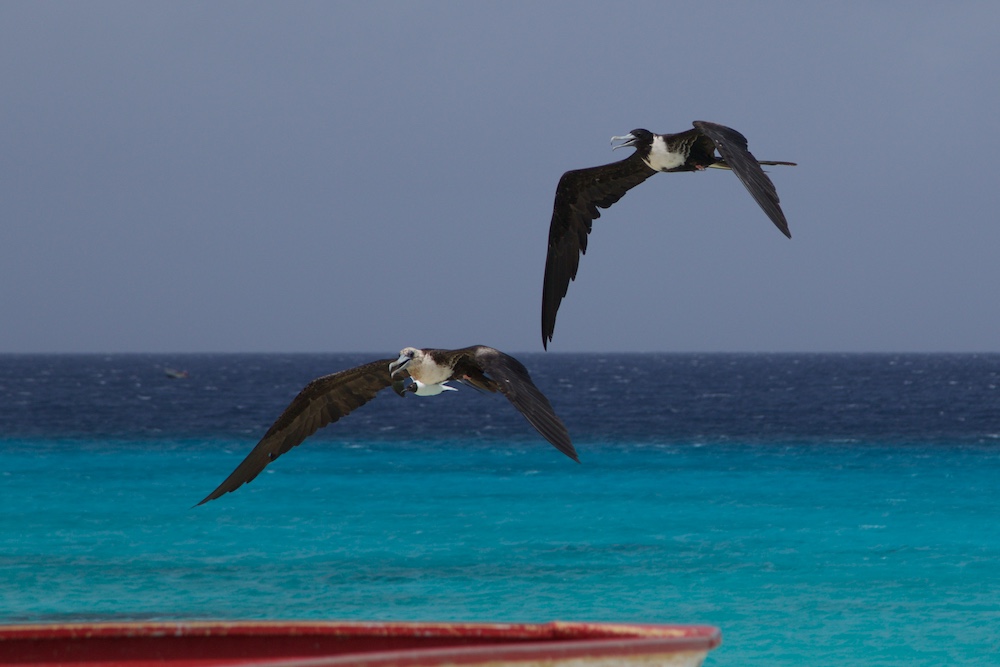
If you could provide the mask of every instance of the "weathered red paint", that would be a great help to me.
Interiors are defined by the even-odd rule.
[[[358,622],[159,622],[155,623],[97,623],[0,626],[0,665],[32,667],[78,666],[83,667],[201,667],[235,665],[317,667],[467,665],[508,662],[557,664],[560,660],[636,657],[710,651],[722,641],[718,628],[704,626],[630,625],[557,622],[541,624]]]

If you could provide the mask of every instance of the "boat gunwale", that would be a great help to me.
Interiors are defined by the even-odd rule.
[[[310,621],[170,621],[166,622],[118,622],[0,625],[0,652],[6,642],[74,648],[86,656],[88,639],[104,645],[119,639],[124,653],[127,644],[190,639],[289,638],[323,637],[328,639],[361,642],[381,639],[411,643],[407,646],[337,651],[307,655],[290,651],[288,655],[217,655],[211,658],[187,658],[184,651],[177,650],[177,659],[162,658],[159,664],[244,665],[259,667],[315,667],[455,664],[597,659],[612,657],[670,655],[689,653],[703,656],[721,643],[721,632],[713,626],[569,622],[519,623]],[[68,658],[49,661],[29,660],[22,664],[80,664],[94,661],[94,657]],[[132,653],[130,658],[119,657],[121,664],[147,664],[153,661]],[[109,654],[102,664],[114,664],[116,657]]]

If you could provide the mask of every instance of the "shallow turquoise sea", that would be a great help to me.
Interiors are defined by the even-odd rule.
[[[572,620],[711,624],[722,628],[724,644],[710,654],[706,665],[1000,665],[1000,411],[997,357],[701,357],[629,355],[586,366],[577,356],[523,358],[572,432],[583,463],[572,463],[540,439],[502,398],[468,391],[427,399],[382,397],[272,464],[255,482],[203,507],[191,507],[234,468],[305,380],[356,362],[342,357],[160,359],[152,357],[0,358],[0,455],[0,623],[142,619],[356,619],[524,621]],[[165,380],[160,371],[168,361],[193,368],[188,380]]]

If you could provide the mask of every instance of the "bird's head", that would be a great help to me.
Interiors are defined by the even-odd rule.
[[[412,347],[408,347],[401,350],[399,358],[395,361],[389,364],[389,369],[391,377],[395,378],[397,374],[398,374],[407,368],[412,361],[421,354],[421,351]]]
[[[653,135],[649,130],[641,129],[635,129],[626,135],[622,136],[612,136],[611,141],[612,145],[616,141],[622,141],[623,143],[613,147],[613,151],[623,147],[632,147],[636,148],[643,145],[650,145],[652,142]]]

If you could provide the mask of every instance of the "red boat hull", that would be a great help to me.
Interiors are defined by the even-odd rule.
[[[556,622],[540,624],[309,622],[169,622],[20,625],[0,626],[0,666],[146,667],[200,667],[234,665],[302,667],[474,665],[543,665],[551,667],[562,665],[700,665],[706,654],[722,640],[718,629],[707,626],[629,625]]]

